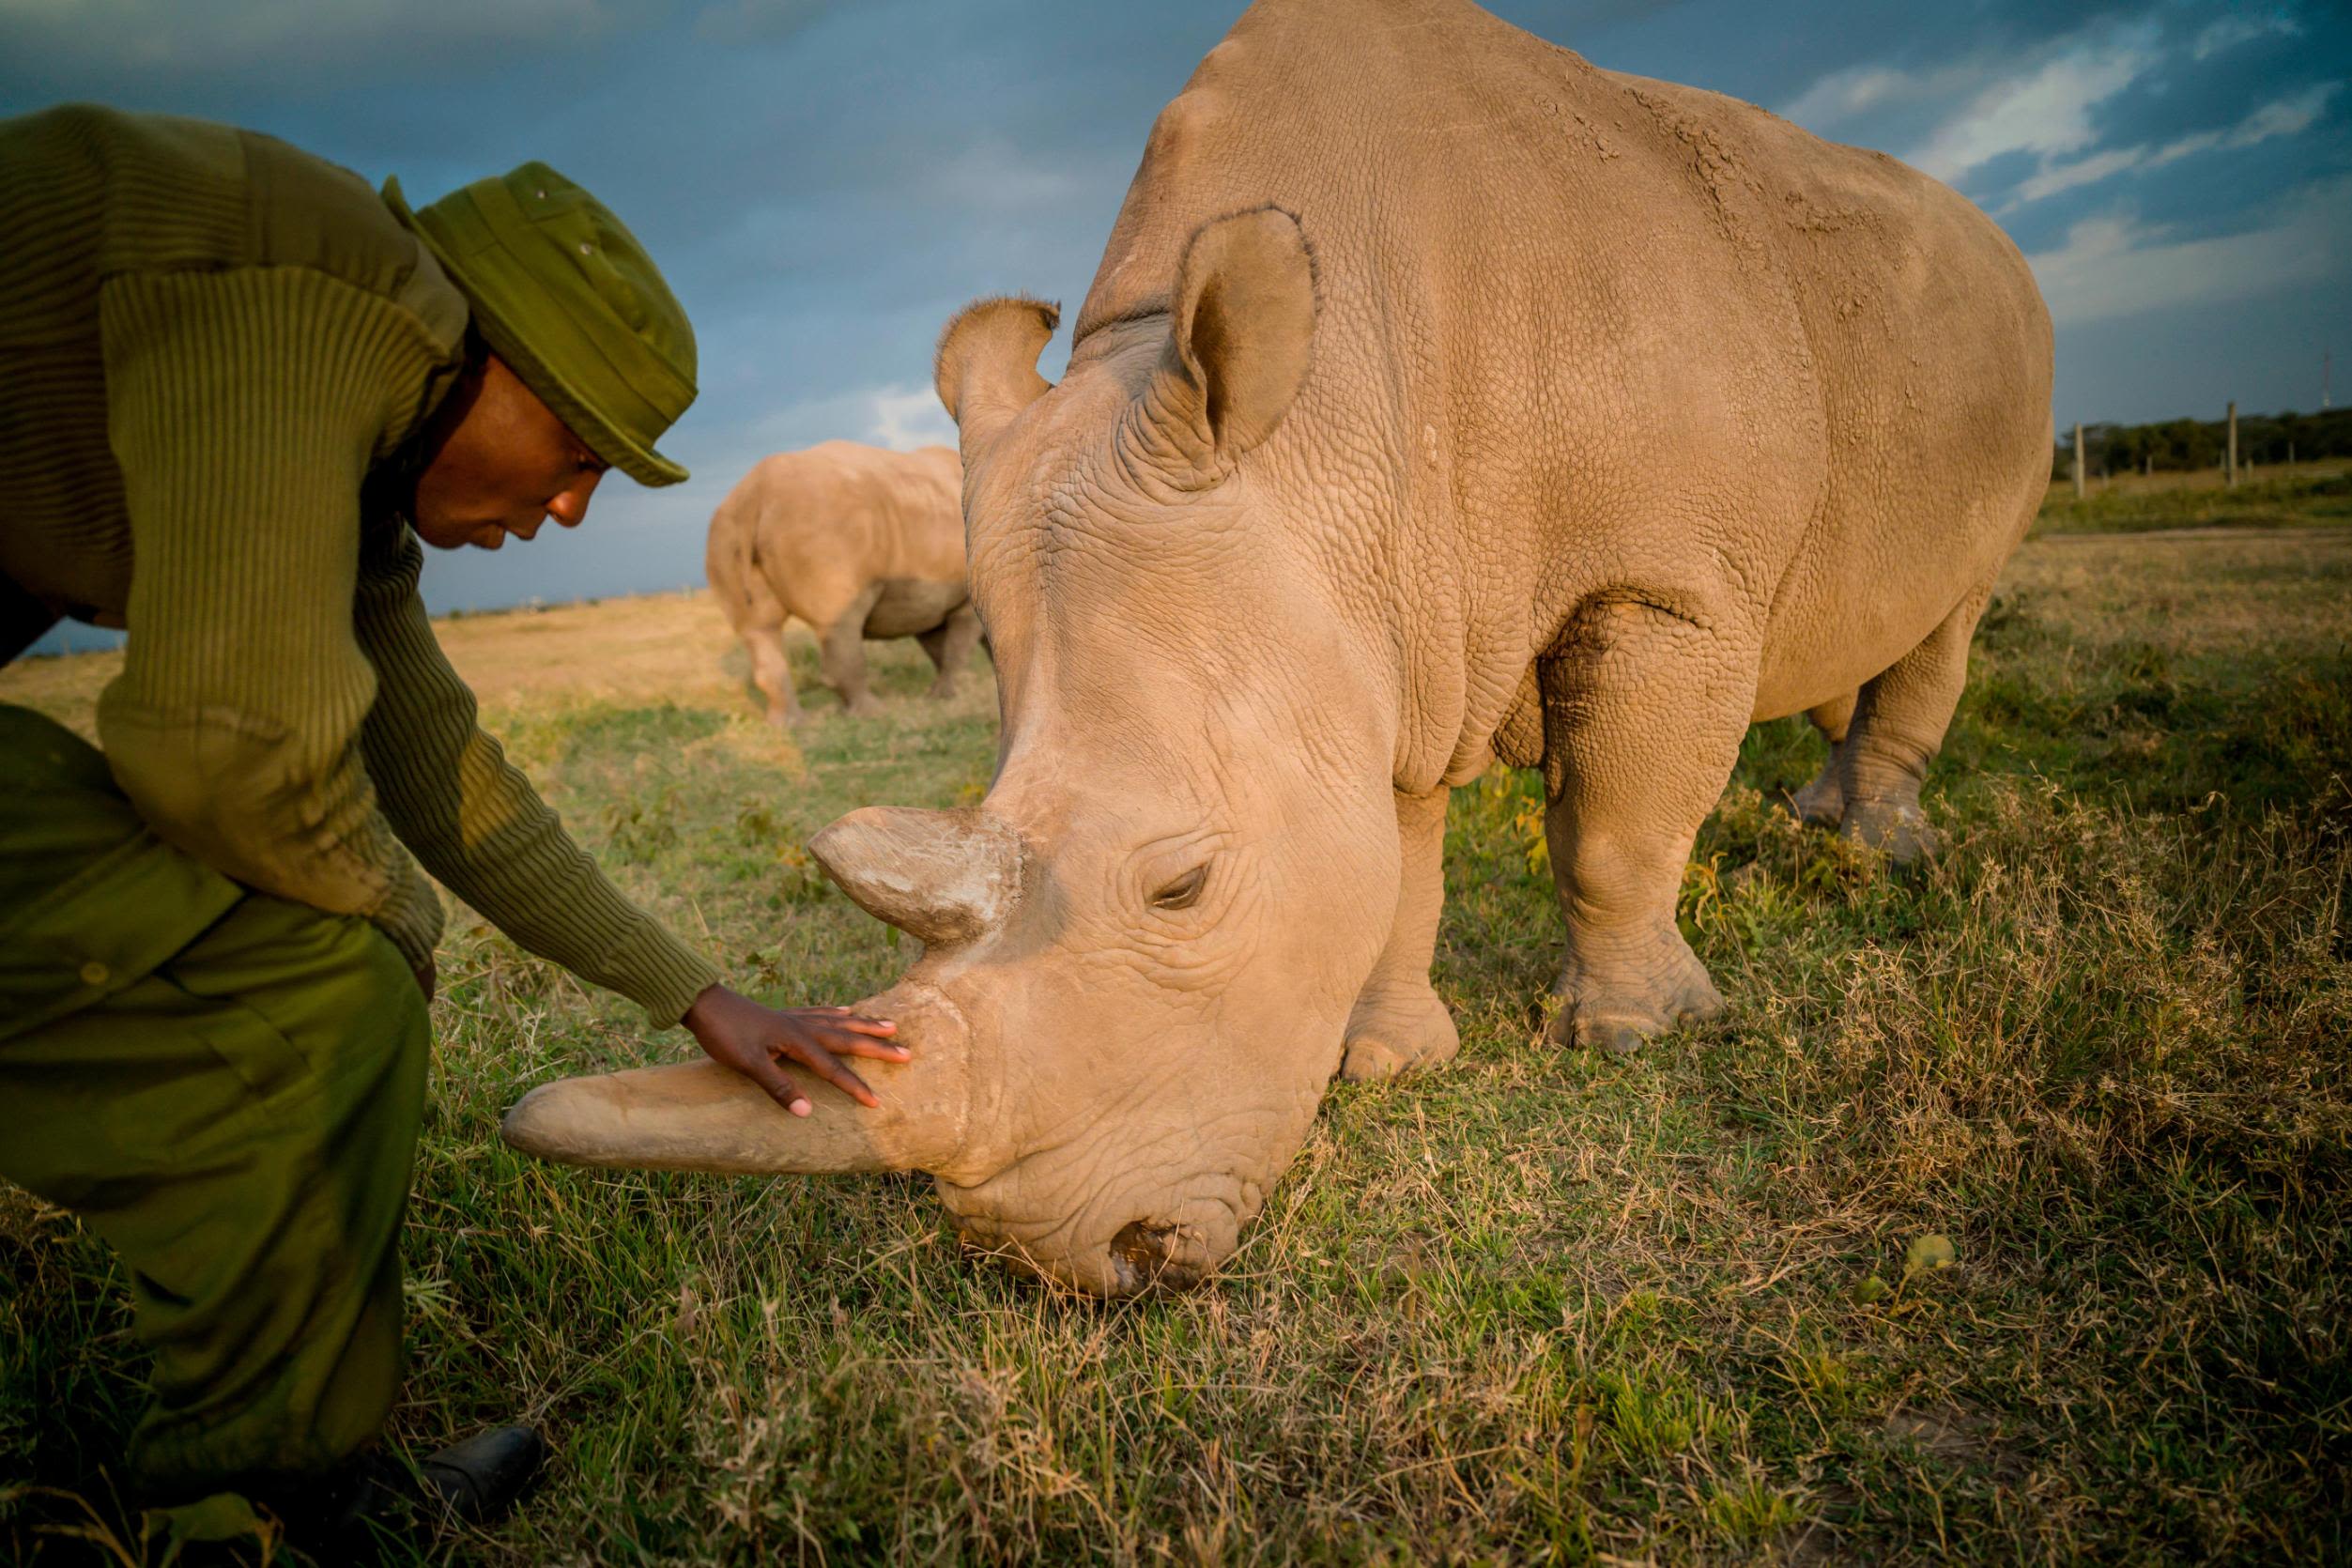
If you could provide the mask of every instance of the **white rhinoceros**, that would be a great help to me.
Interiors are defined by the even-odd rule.
[[[944,446],[901,453],[836,439],[763,458],[736,484],[714,514],[706,546],[706,573],[715,594],[750,655],[754,682],[765,697],[770,723],[789,726],[800,712],[783,645],[784,625],[795,616],[810,627],[819,640],[823,678],[853,715],[879,711],[867,687],[863,640],[915,637],[938,669],[931,694],[948,697],[982,632],[966,583],[959,455]]]
[[[868,1114],[822,1088],[816,1116],[796,1123],[753,1085],[702,1063],[543,1086],[509,1117],[516,1145],[570,1161],[748,1171],[925,1169],[968,1236],[1053,1277],[1104,1294],[1196,1279],[1225,1255],[1302,1141],[1327,1081],[1442,1061],[1456,1033],[1430,981],[1447,791],[1501,761],[1543,770],[1566,943],[1555,1041],[1622,1047],[1722,1005],[1673,920],[1682,867],[1752,721],[1813,710],[1843,731],[1807,808],[1900,853],[1923,847],[1919,783],[1955,707],[1973,625],[2044,489],[2052,363],[2048,316],[2019,252],[1964,199],[1887,157],[1822,142],[1742,101],[1598,69],[1458,0],[1261,0],[1160,116],[1079,320],[1067,377],[1051,387],[1034,368],[1057,312],[1022,299],[976,303],[943,336],[937,384],[961,426],[971,572],[999,668],[1004,729],[993,787],[976,811],[859,810],[811,845],[851,897],[926,945],[901,984],[868,1006],[899,1021],[915,1059],[871,1072],[886,1109]]]

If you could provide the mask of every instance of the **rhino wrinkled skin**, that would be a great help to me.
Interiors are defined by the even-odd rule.
[[[713,515],[706,550],[706,572],[715,595],[750,655],[753,680],[766,699],[769,722],[787,727],[801,714],[783,647],[784,624],[795,616],[811,628],[819,642],[823,678],[853,715],[879,711],[867,686],[862,640],[916,637],[939,671],[931,694],[948,697],[982,630],[967,587],[959,456],[944,446],[902,453],[838,440],[765,457],[734,487]]]
[[[701,1136],[721,1166],[754,1126],[766,1170],[925,1168],[968,1237],[1054,1279],[1106,1295],[1195,1280],[1224,1257],[1303,1140],[1327,1081],[1442,1063],[1457,1038],[1431,982],[1446,793],[1499,761],[1542,771],[1566,940],[1552,1040],[1622,1050],[1723,1004],[1672,920],[1682,868],[1751,721],[1808,711],[1835,741],[1831,764],[1799,802],[1808,816],[1903,856],[1929,847],[1917,790],[1960,695],[1971,630],[2045,483],[2052,342],[2045,308],[2015,247],[1961,197],[1885,156],[1826,144],[1742,101],[1598,69],[1458,0],[1261,0],[1160,116],[1078,320],[1068,375],[1050,387],[1034,367],[1058,313],[1022,299],[969,306],[942,337],[937,384],[960,425],[973,589],[998,660],[1003,721],[997,776],[976,812],[858,811],[811,846],[860,904],[925,936],[926,949],[894,993],[914,1061],[872,1074],[889,1118],[822,1096],[831,1130],[794,1128],[749,1084],[718,1083],[691,1127],[645,1108],[635,1131],[576,1132],[560,1098],[518,1108],[524,1146],[590,1163],[628,1164]]]

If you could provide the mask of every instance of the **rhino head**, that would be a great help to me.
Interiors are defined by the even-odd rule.
[[[726,1069],[703,1062],[544,1085],[509,1114],[506,1136],[523,1149],[583,1163],[746,1172],[927,1170],[967,1238],[1038,1273],[1105,1296],[1194,1282],[1225,1257],[1301,1143],[1342,1053],[1345,1022],[1388,934],[1400,876],[1391,778],[1397,710],[1379,626],[1350,611],[1320,488],[1301,482],[1303,435],[1272,439],[1309,377],[1317,310],[1314,266],[1295,220],[1270,208],[1207,223],[1192,236],[1166,292],[1087,332],[1059,387],[1035,368],[1058,313],[1036,300],[993,300],[966,308],[942,336],[937,387],[961,428],[972,580],[999,669],[1003,729],[992,788],[972,811],[862,808],[826,827],[809,848],[860,906],[921,940],[923,954],[897,986],[860,1008],[898,1020],[911,1062],[859,1065],[885,1107],[871,1113],[804,1077],[816,1114],[797,1120]]]

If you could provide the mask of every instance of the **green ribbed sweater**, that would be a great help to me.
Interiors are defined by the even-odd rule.
[[[359,177],[268,137],[204,123],[71,105],[0,124],[0,657],[11,657],[63,614],[130,630],[124,668],[99,702],[100,739],[116,780],[157,835],[242,884],[330,912],[368,917],[419,965],[438,940],[443,911],[416,860],[525,947],[640,1004],[658,1025],[675,1022],[717,973],[606,880],[477,722],[474,699],[439,651],[416,590],[423,551],[404,519],[362,505],[363,480],[416,432],[453,384],[461,362],[468,307],[430,255]]]

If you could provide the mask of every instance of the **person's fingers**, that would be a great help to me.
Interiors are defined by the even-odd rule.
[[[813,1109],[807,1097],[773,1057],[762,1054],[743,1070],[778,1104],[796,1116],[808,1116]]]
[[[874,1018],[856,1013],[848,1006],[798,1008],[801,1014],[813,1020],[822,1019],[828,1026],[847,1028],[859,1032],[877,1035],[894,1033],[898,1025],[894,1021]],[[845,1021],[837,1025],[830,1022],[837,1019]]]
[[[857,1056],[890,1062],[902,1062],[910,1059],[911,1053],[908,1047],[890,1039],[823,1026],[810,1032],[810,1038],[833,1054]]]
[[[822,1046],[812,1039],[804,1038],[785,1043],[783,1050],[794,1059],[868,1108],[879,1108],[879,1101],[869,1087],[851,1069],[832,1056]]]
[[[860,1036],[841,1036],[828,1038],[823,1042],[833,1053],[895,1063],[902,1063],[911,1060],[911,1053],[907,1047],[887,1041],[882,1041]]]
[[[804,1017],[798,1022],[806,1037],[835,1054],[860,1056],[881,1061],[902,1062],[910,1059],[910,1049],[880,1034],[880,1028],[895,1029],[894,1023],[842,1016],[841,1009],[823,1009],[819,1017]],[[879,1025],[872,1028],[859,1028],[860,1024]]]

